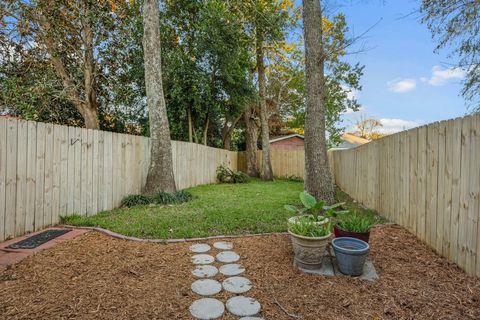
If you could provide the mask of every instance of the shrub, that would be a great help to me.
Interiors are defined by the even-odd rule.
[[[121,205],[125,207],[132,207],[141,205],[156,204],[164,204],[181,203],[190,201],[193,197],[191,193],[183,190],[171,193],[165,192],[158,192],[152,195],[131,195],[127,196],[122,199]]]
[[[130,207],[142,205],[146,205],[151,203],[151,198],[149,197],[150,196],[137,194],[138,195],[129,195],[123,198],[121,202],[121,206],[126,207]]]
[[[164,192],[158,192],[153,195],[152,199],[154,204],[164,204],[181,203],[190,201],[193,197],[189,192],[183,190],[172,193]]]
[[[285,176],[280,177],[277,179],[282,180],[296,182],[302,182],[305,180],[302,177],[294,175],[287,175]]]
[[[216,173],[217,171],[217,178],[220,183],[245,183],[250,181],[250,177],[245,173],[240,171],[236,171],[236,172],[232,170],[225,165],[222,165],[217,168]]]

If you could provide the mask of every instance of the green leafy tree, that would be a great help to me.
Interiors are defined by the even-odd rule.
[[[467,74],[462,92],[461,93],[465,99],[471,103],[474,111],[480,111],[480,1],[476,0],[423,0],[421,6],[422,22],[426,24],[431,31],[433,36],[438,40],[437,51],[444,49],[451,49],[449,57],[459,60],[455,67],[465,70]]]
[[[344,58],[347,53],[347,48],[354,40],[347,38],[348,28],[344,15],[340,14],[329,19],[324,16],[322,23],[324,29],[323,40],[325,55],[324,65],[325,79],[325,127],[327,134],[327,145],[332,147],[340,143],[340,138],[343,130],[341,115],[348,111],[359,111],[360,104],[353,93],[362,89],[360,82],[363,72],[363,66],[346,62]],[[278,110],[285,121],[286,130],[304,135],[305,117],[305,65],[302,51],[298,45],[294,53],[289,55],[284,64],[283,77],[289,79],[283,91],[283,96],[280,100]]]

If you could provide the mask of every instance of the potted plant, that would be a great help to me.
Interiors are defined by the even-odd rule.
[[[354,214],[345,215],[340,218],[334,227],[334,233],[336,238],[343,237],[350,237],[359,239],[364,241],[368,243],[369,241],[370,232],[371,228],[375,225],[376,221],[375,217],[367,215],[361,215],[356,213],[352,213]]]
[[[317,202],[315,198],[306,192],[302,192],[299,197],[304,207],[300,208],[292,205],[286,205],[285,208],[291,212],[297,213],[299,215],[289,218],[288,223],[288,231],[291,237],[294,254],[294,265],[302,269],[312,270],[320,268],[328,241],[331,235],[332,221],[338,214],[334,209],[342,205],[342,203],[327,206],[325,201],[321,200]]]
[[[366,258],[369,252],[369,244],[361,240],[356,238],[346,237],[341,237],[332,240],[331,244],[335,253],[336,262],[340,271],[341,272],[346,275],[357,276],[361,275],[363,273],[363,269]]]

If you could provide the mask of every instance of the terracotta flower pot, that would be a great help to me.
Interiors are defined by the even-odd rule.
[[[345,237],[349,237],[359,239],[368,243],[369,241],[370,231],[363,233],[346,231],[342,229],[337,225],[335,225],[334,228],[334,234],[336,238]]]

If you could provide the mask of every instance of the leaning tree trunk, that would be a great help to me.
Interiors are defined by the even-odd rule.
[[[256,156],[258,137],[258,125],[256,120],[254,107],[248,107],[244,114],[244,119],[246,126],[246,153],[247,175],[254,177],[259,177],[259,172],[256,160]]]
[[[158,0],[144,0],[143,12],[144,30],[143,44],[144,54],[145,78],[147,101],[149,110],[151,153],[151,157],[146,184],[144,191],[148,193],[159,191],[172,192],[176,190],[173,169],[170,134],[167,113],[163,92],[161,61],[161,54],[159,4]]]
[[[303,0],[303,19],[305,46],[306,80],[306,104],[305,127],[305,190],[314,196],[317,200],[322,199],[332,204],[335,200],[335,190],[331,175],[329,168],[325,132],[325,105],[324,103],[325,95],[324,58],[323,54],[321,4],[319,0]]]
[[[265,74],[264,61],[263,44],[263,40],[261,36],[257,34],[257,46],[256,50],[257,62],[258,79],[259,89],[260,111],[261,132],[262,150],[262,161],[261,178],[266,181],[270,181],[273,180],[273,172],[270,159],[269,144],[269,129],[267,113],[266,101]]]

